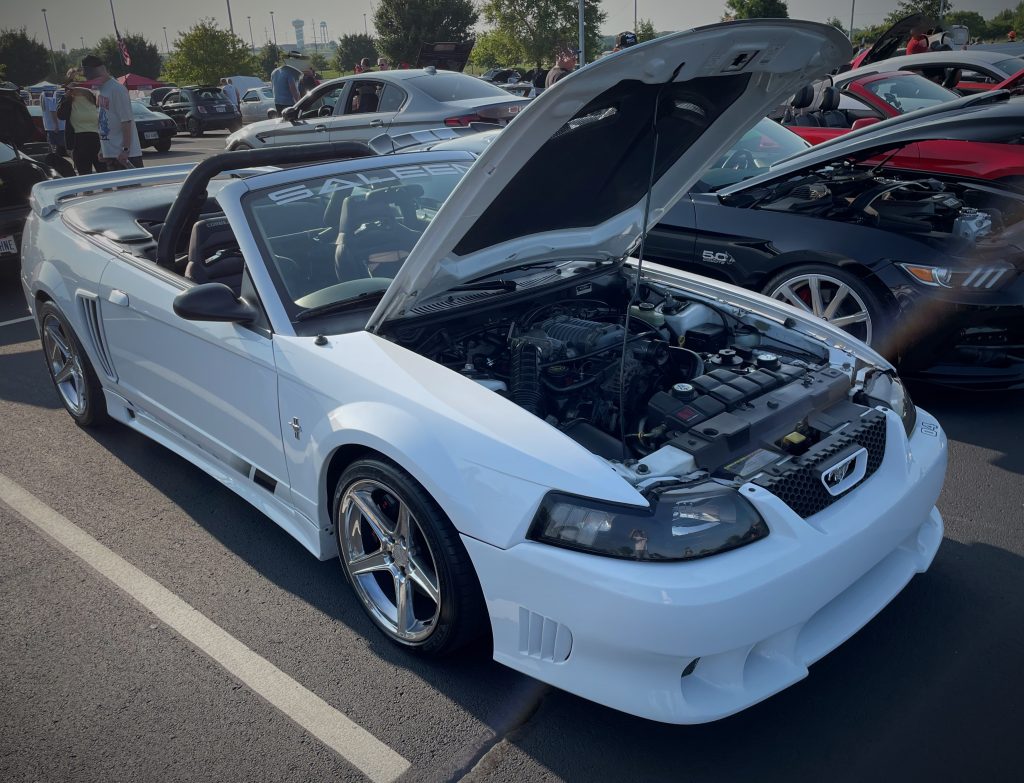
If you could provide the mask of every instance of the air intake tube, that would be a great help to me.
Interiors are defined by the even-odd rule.
[[[512,347],[510,375],[511,397],[516,404],[538,417],[542,416],[542,393],[540,376],[541,370],[540,363],[541,359],[539,346],[520,340]]]

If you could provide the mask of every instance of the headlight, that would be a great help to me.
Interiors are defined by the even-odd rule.
[[[899,378],[884,372],[877,372],[870,380],[865,383],[865,393],[871,403],[888,407],[900,416],[906,433],[909,438],[916,423],[916,417],[917,409]]]
[[[912,277],[919,282],[932,287],[941,287],[948,288],[952,287],[952,282],[953,274],[951,270],[945,267],[921,265],[905,263],[897,264]]]
[[[531,526],[530,539],[553,545],[616,558],[650,561],[678,561],[695,559],[737,548],[766,537],[770,531],[756,510],[733,489],[707,483],[695,489],[669,489],[655,494],[649,507],[644,509],[601,502],[556,492],[547,493]]]

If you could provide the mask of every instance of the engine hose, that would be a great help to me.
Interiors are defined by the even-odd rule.
[[[510,377],[511,398],[517,405],[539,417],[542,410],[543,395],[541,387],[540,350],[537,346],[524,342],[518,342],[512,349]]]

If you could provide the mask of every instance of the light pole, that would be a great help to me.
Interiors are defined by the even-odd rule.
[[[582,68],[586,64],[585,57],[585,19],[584,15],[585,7],[585,0],[579,0],[578,11],[578,39],[579,50],[578,61],[578,68]]]
[[[163,31],[165,39],[165,50],[168,55],[170,54],[169,48],[169,44],[167,32],[167,26],[163,26]]]
[[[228,16],[229,18],[229,28],[232,35],[234,34],[233,23],[231,11],[230,0],[226,0]]]
[[[638,24],[638,13],[637,4],[638,0],[634,0],[634,23],[633,30],[635,34]]]
[[[364,35],[368,35],[367,18],[367,14],[363,12],[364,24]]]
[[[49,46],[51,62],[54,74],[56,74],[57,70],[50,32],[48,24],[47,13],[47,9],[43,8],[42,10],[42,14],[44,18],[44,24],[46,29]]]
[[[270,10],[270,14],[272,26],[273,38],[275,46],[277,46],[276,27],[274,16],[274,11]]]
[[[80,36],[81,47],[84,49],[85,48],[84,41],[84,36]]]
[[[252,51],[255,56],[256,52],[254,42],[254,38],[251,23],[251,16],[247,16],[248,25],[250,33],[250,38]]]
[[[328,27],[326,21],[321,21],[320,24],[321,42],[326,45],[328,40],[327,35]]]
[[[856,0],[851,0],[851,12],[849,32],[849,37],[852,43],[853,37],[855,6]]]

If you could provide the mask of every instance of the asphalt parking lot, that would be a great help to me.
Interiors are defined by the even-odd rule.
[[[919,576],[867,627],[814,667],[806,680],[738,716],[703,726],[665,726],[624,715],[540,684],[476,654],[440,663],[421,660],[389,645],[364,616],[335,562],[320,563],[267,518],[182,458],[124,428],[81,431],[61,408],[45,368],[14,268],[0,271],[0,656],[0,779],[5,781],[104,780],[365,780],[353,757],[380,764],[374,778],[410,781],[573,781],[1018,780],[1024,649],[1024,422],[1020,394],[972,395],[913,388],[916,401],[936,414],[950,438],[950,467],[940,504],[947,537],[929,573]],[[223,147],[223,132],[196,139],[179,136],[169,154],[146,153],[145,165],[196,160]],[[174,600],[198,612],[176,626]],[[257,660],[257,672],[238,662],[245,655]],[[145,577],[158,585],[145,594]]]

